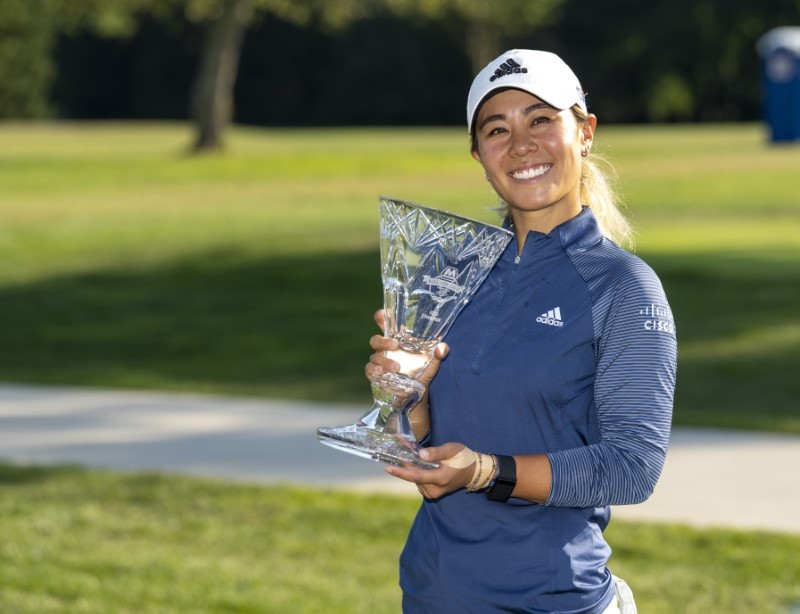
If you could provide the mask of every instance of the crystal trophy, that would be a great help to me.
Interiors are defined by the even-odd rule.
[[[399,349],[387,354],[402,366],[399,373],[385,373],[371,380],[374,403],[368,412],[356,423],[348,426],[319,428],[316,435],[321,443],[368,459],[395,464],[409,463],[430,469],[438,465],[418,458],[419,445],[412,432],[409,414],[425,392],[425,387],[415,379],[431,361],[436,346],[443,338],[454,320],[480,286],[512,238],[509,230],[405,201],[381,196],[379,205],[381,262],[385,317],[384,335],[399,340]]]

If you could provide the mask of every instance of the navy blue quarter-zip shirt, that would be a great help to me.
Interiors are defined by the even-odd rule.
[[[507,455],[548,454],[553,473],[551,492],[544,506],[514,497],[504,504],[461,490],[434,501],[423,501],[401,557],[401,582],[405,612],[532,612],[601,613],[614,596],[611,576],[605,565],[611,552],[602,535],[610,517],[609,505],[640,502],[649,496],[662,469],[668,443],[676,369],[676,339],[672,315],[658,278],[641,260],[604,238],[590,209],[586,209],[548,234],[529,232],[521,255],[513,240],[474,297],[457,318],[445,339],[451,350],[430,387],[431,446],[457,441],[481,452]]]

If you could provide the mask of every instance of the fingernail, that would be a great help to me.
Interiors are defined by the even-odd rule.
[[[428,460],[430,456],[429,450],[425,449],[421,449],[419,453],[420,458],[424,460]]]

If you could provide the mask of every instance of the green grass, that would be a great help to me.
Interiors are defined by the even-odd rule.
[[[414,497],[360,495],[282,487],[258,487],[146,474],[116,474],[62,467],[42,468],[0,466],[0,611],[21,614],[127,612],[347,613],[399,612],[398,557],[419,502]],[[773,533],[694,529],[687,527],[614,521],[606,534],[613,549],[611,568],[633,586],[641,613],[779,614],[800,600],[800,537]]]
[[[460,129],[234,130],[226,156],[185,157],[190,136],[185,126],[173,124],[0,124],[0,380],[169,389],[365,402],[370,392],[362,376],[373,312],[380,304],[377,240],[377,194],[385,193],[491,221],[494,201],[478,166],[468,157],[466,135]],[[0,612],[397,612],[397,559],[418,503],[412,498],[368,496],[280,487],[263,488],[153,475],[124,475],[66,468],[0,467]],[[667,289],[679,327],[680,361],[675,423],[799,431],[800,300],[800,147],[768,147],[758,126],[600,127],[597,145],[620,169],[620,186],[639,234],[637,252],[657,269]],[[800,602],[800,537],[786,535],[614,521],[606,534],[614,550],[611,569],[632,583],[642,613],[786,613]]]
[[[3,326],[0,380],[187,390],[367,403],[369,389],[361,374],[374,328],[370,317],[381,301],[377,246],[377,195],[388,194],[492,221],[494,199],[477,164],[467,154],[467,137],[461,129],[330,129],[274,130],[237,127],[226,155],[189,157],[183,154],[191,135],[179,124],[0,124],[0,316]],[[619,184],[638,234],[637,252],[658,270],[669,295],[679,328],[680,356],[675,423],[780,430],[800,433],[800,378],[793,376],[800,362],[800,182],[800,147],[770,147],[757,125],[706,126],[600,127],[596,145],[619,168]]]

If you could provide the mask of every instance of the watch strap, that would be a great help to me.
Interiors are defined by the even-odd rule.
[[[511,456],[496,455],[498,466],[498,474],[494,483],[486,493],[487,498],[492,501],[503,502],[507,501],[510,497],[516,485],[516,464],[515,459]]]

